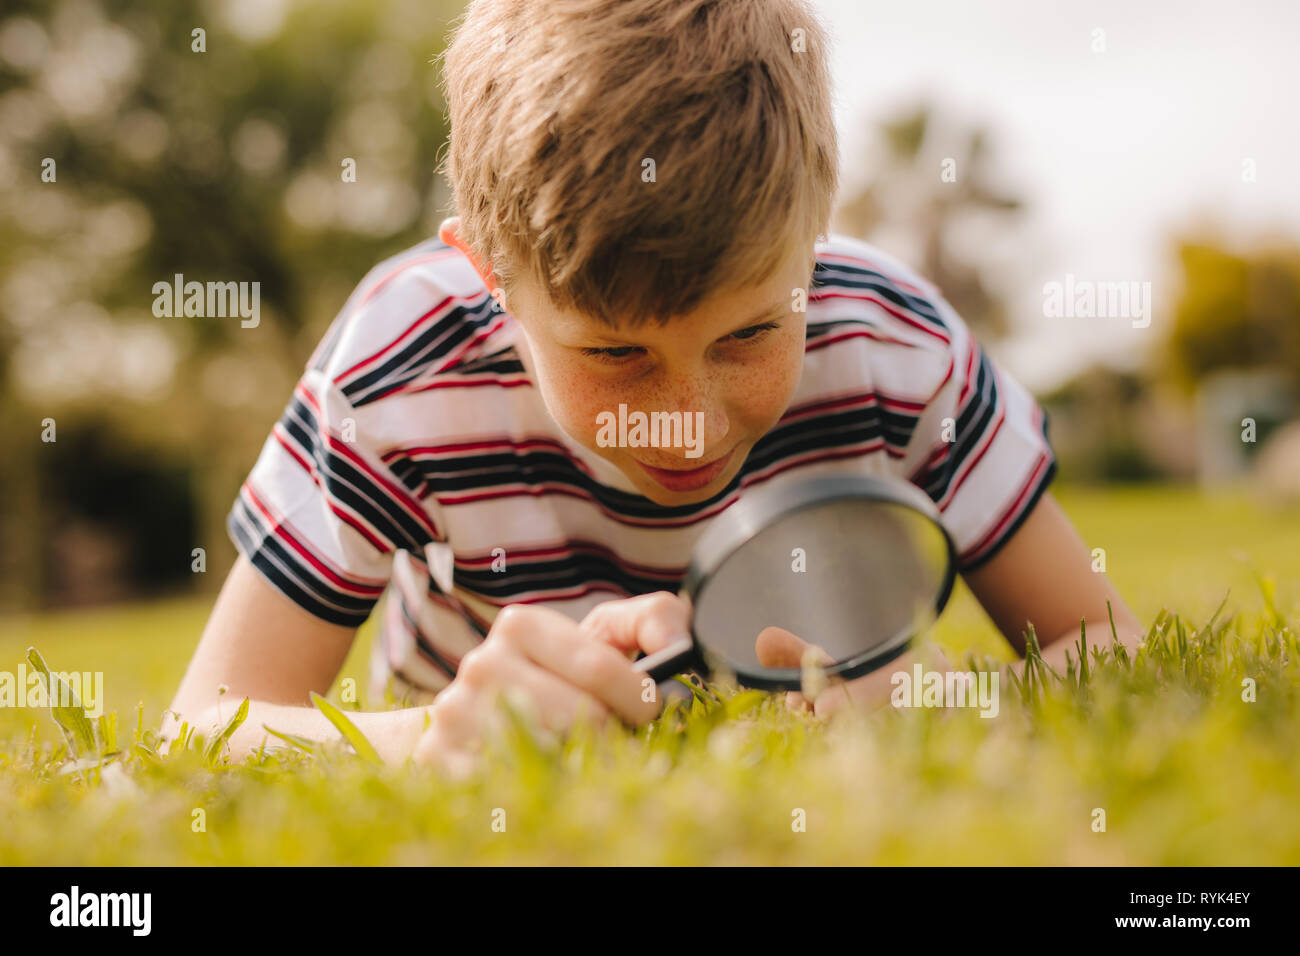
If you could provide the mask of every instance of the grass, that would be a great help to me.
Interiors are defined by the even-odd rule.
[[[156,758],[153,730],[184,668],[209,607],[205,600],[0,621],[0,669],[14,670],[34,645],[53,670],[104,670],[108,717],[93,740],[60,729],[49,710],[0,709],[0,804],[15,811],[0,818],[0,865],[620,863],[1294,865],[1300,862],[1300,764],[1293,757],[1300,734],[1300,618],[1294,603],[1300,572],[1300,515],[1270,513],[1240,495],[1206,499],[1189,490],[1149,489],[1059,492],[1090,547],[1105,548],[1108,570],[1151,631],[1137,656],[1113,655],[1108,634],[1087,634],[1086,664],[1057,675],[1038,665],[1024,686],[1002,688],[999,715],[985,720],[973,709],[889,708],[858,718],[824,723],[785,711],[779,699],[716,684],[645,728],[575,735],[554,751],[539,746],[522,728],[505,741],[482,777],[452,784],[423,769],[375,766],[361,742],[308,748],[271,738],[261,755],[232,766],[212,740]],[[965,665],[1011,654],[966,592],[960,592],[933,637]],[[342,670],[364,688],[367,627]],[[346,726],[346,708],[316,703]]]

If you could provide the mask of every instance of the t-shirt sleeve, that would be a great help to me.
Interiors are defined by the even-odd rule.
[[[388,582],[395,552],[402,549],[421,555],[426,544],[443,540],[437,511],[429,505],[418,469],[401,456],[384,450],[366,425],[371,408],[356,409],[323,368],[309,367],[300,380],[284,412],[267,439],[227,518],[227,529],[236,547],[275,588],[318,618],[341,625],[357,626],[366,620]]]
[[[921,416],[911,442],[913,453],[921,462],[911,478],[937,505],[958,552],[958,571],[973,571],[993,557],[1020,527],[1056,474],[1056,459],[1048,437],[1048,416],[1032,396],[989,357],[951,306],[938,295],[930,299],[951,335],[946,374]]]

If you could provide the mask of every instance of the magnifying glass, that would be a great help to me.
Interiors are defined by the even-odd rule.
[[[949,599],[955,580],[956,550],[931,499],[912,483],[855,475],[833,475],[771,484],[747,494],[719,515],[697,541],[680,593],[690,599],[693,608],[692,637],[637,660],[633,666],[658,682],[689,669],[730,670],[742,686],[771,691],[802,689],[803,669],[762,667],[755,647],[759,633],[776,625],[823,649],[835,662],[822,668],[825,676],[850,680],[877,669],[905,652],[912,639],[936,620]]]

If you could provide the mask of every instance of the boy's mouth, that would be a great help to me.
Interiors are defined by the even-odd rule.
[[[692,491],[706,486],[716,479],[725,469],[735,451],[734,448],[725,455],[702,467],[685,470],[654,468],[639,461],[635,462],[652,478],[662,486],[671,491]]]

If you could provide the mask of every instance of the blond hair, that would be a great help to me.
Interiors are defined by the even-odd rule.
[[[462,238],[482,263],[490,263],[507,298],[517,275],[527,275],[544,285],[553,304],[617,327],[667,321],[694,308],[706,297],[768,279],[794,251],[804,250],[812,275],[814,242],[828,230],[839,165],[829,72],[828,36],[807,0],[471,0],[444,55],[443,86],[452,129],[445,164]]]

